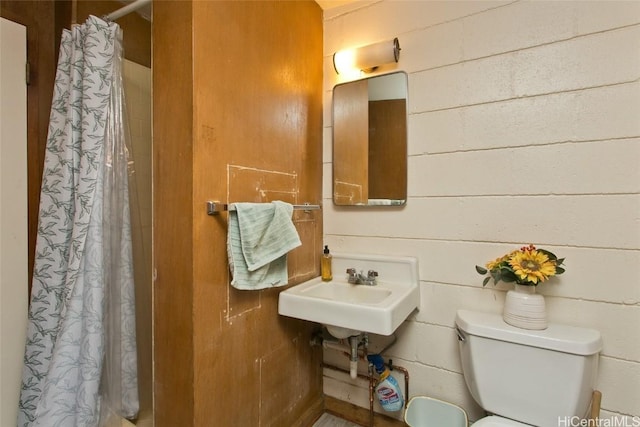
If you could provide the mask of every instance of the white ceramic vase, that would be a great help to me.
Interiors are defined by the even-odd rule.
[[[545,301],[543,295],[536,294],[536,286],[518,285],[517,283],[514,290],[509,290],[507,293],[503,310],[503,318],[505,322],[513,326],[525,329],[534,330],[542,330],[547,328],[547,321]]]

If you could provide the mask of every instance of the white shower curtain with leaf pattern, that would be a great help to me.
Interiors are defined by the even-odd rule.
[[[122,33],[118,25],[92,16],[85,23],[63,33],[55,82],[41,191],[38,230],[18,420],[18,427],[47,426],[55,427],[106,426],[119,417],[135,418],[138,410],[133,273],[128,195],[128,175],[131,166],[126,145],[127,128],[124,111],[121,56],[122,52]]]

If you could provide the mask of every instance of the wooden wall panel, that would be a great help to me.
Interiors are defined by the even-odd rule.
[[[321,102],[322,68],[321,10],[314,2],[194,2],[194,90],[196,140],[194,154],[194,202],[213,198],[226,202],[283,200],[292,203],[321,202]],[[280,317],[277,312],[278,289],[259,291],[239,291],[229,286],[229,276],[226,264],[226,213],[215,219],[206,216],[203,212],[194,212],[195,234],[208,237],[194,246],[194,287],[198,296],[194,303],[194,355],[198,372],[195,388],[195,425],[204,425],[213,418],[222,426],[248,425],[265,426],[294,425],[313,402],[321,399],[321,352],[308,346],[311,329],[308,324]],[[294,220],[305,243],[289,258],[290,284],[319,274],[316,255],[321,249],[321,212],[308,213],[296,212]],[[224,392],[211,395],[214,388]]]
[[[322,409],[321,349],[308,346],[312,324],[282,317],[277,314],[278,293],[284,288],[255,291],[239,291],[231,287],[226,255],[227,213],[209,217],[205,211],[206,200],[265,202],[278,199],[293,203],[321,203],[322,71],[322,11],[314,1],[212,2],[179,2],[179,7],[159,2],[154,5],[154,127],[155,221],[154,248],[158,277],[156,281],[156,426],[291,426],[309,425]],[[290,284],[318,275],[322,236],[322,211],[294,212],[294,222],[304,244],[289,255]],[[184,382],[179,382],[167,364],[172,354],[185,361]],[[167,278],[175,283],[178,301],[170,301]],[[176,314],[184,329],[171,326],[166,316]],[[176,338],[175,346],[185,347],[184,353],[170,348]],[[166,365],[162,371],[157,366],[162,359]],[[176,304],[187,305],[176,312]],[[190,334],[188,339],[174,334]],[[190,131],[191,141],[184,141]]]
[[[154,218],[153,243],[155,279],[154,284],[154,402],[155,426],[193,426],[194,397],[193,308],[194,291],[193,286],[193,174],[193,83],[192,79],[193,59],[191,48],[192,36],[191,2],[156,2],[154,9],[153,118],[153,202]]]

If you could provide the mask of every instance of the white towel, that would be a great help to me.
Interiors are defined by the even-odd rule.
[[[287,260],[286,253],[302,244],[291,219],[293,208],[291,204],[279,201],[275,201],[271,203],[234,203],[235,210],[229,209],[227,249],[230,269],[233,277],[231,285],[238,289],[249,290],[255,290],[287,285],[288,281]]]

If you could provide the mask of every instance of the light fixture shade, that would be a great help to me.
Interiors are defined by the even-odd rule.
[[[343,74],[355,70],[361,70],[365,72],[370,72],[376,69],[378,66],[399,61],[400,48],[398,39],[394,38],[393,40],[385,41],[353,49],[342,50],[335,53],[333,57],[334,67],[338,74]]]

